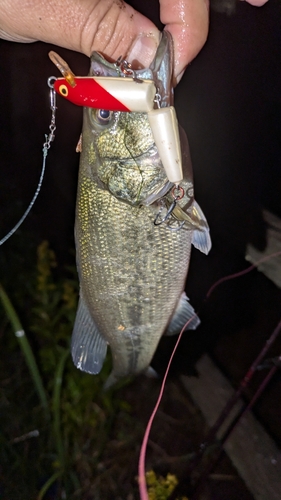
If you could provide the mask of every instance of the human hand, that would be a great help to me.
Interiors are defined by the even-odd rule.
[[[254,6],[256,6],[260,7],[264,5],[269,0],[244,0]]]
[[[145,67],[149,65],[155,53],[159,37],[158,29],[150,20],[136,11],[122,0],[50,0],[46,2],[42,0],[3,0],[1,4],[0,17],[0,37],[9,40],[19,42],[31,42],[39,40],[81,52],[89,56],[95,50],[100,52],[112,60],[117,59],[121,54],[125,56],[131,51],[130,58]],[[174,40],[175,63],[174,72],[175,78],[179,81],[188,63],[194,58],[204,45],[208,32],[208,0],[160,0],[160,18],[166,29],[171,32]],[[263,5],[267,0],[245,0],[256,5]]]
[[[95,50],[114,60],[121,55],[126,56],[133,46],[131,60],[139,61],[140,65],[147,67],[153,58],[159,39],[159,32],[155,25],[148,19],[121,0],[55,0],[35,0],[31,2],[27,0],[3,0],[0,15],[0,37],[19,42],[29,42],[40,40],[81,52],[89,56]],[[172,34],[175,44],[175,77],[179,75],[200,50],[206,41],[208,29],[208,0],[160,0],[160,11],[161,21]],[[139,34],[149,35],[137,38]]]

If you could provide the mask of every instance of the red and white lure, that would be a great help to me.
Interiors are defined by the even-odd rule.
[[[60,95],[76,105],[113,111],[147,113],[153,136],[168,179],[172,183],[179,185],[183,178],[181,152],[177,118],[175,108],[171,106],[159,108],[159,95],[153,80],[143,80],[135,77],[134,72],[128,63],[120,58],[116,61],[116,67],[120,68],[120,77],[92,76],[81,77],[75,76],[65,61],[55,52],[51,51],[49,57],[59,69],[63,76],[54,81],[54,90]]]

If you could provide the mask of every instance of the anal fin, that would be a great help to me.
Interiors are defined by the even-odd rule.
[[[145,371],[144,373],[147,378],[156,379],[160,378],[159,377],[158,373],[154,369],[150,364]]]
[[[170,323],[167,328],[165,335],[169,336],[179,334],[184,325],[190,320],[190,322],[187,326],[187,329],[191,330],[196,329],[199,324],[200,324],[200,320],[193,308],[189,302],[187,297],[185,293],[183,292],[180,298],[177,306],[173,316]]]
[[[71,349],[73,361],[76,367],[81,370],[91,374],[98,374],[100,371],[103,365],[107,350],[107,344],[106,342],[99,332],[93,320],[82,296],[80,296],[78,306],[77,313],[72,334]]]

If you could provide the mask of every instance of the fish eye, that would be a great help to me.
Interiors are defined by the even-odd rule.
[[[66,85],[62,84],[61,86],[60,84],[58,91],[59,89],[59,92],[62,96],[67,97],[68,93],[68,89]]]
[[[115,113],[112,111],[103,109],[99,109],[89,108],[89,117],[92,124],[97,130],[101,131],[102,129],[106,129],[112,125],[115,119]]]
[[[113,113],[114,112],[107,110],[103,109],[100,109],[96,110],[96,119],[100,124],[104,124],[104,125],[108,124],[111,120]]]

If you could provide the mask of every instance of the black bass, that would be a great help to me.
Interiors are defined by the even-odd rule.
[[[144,372],[148,367],[162,335],[178,333],[187,320],[193,318],[188,328],[196,328],[199,320],[183,292],[190,259],[191,244],[207,254],[211,247],[208,224],[193,196],[192,171],[187,140],[182,132],[181,139],[184,179],[180,186],[184,189],[184,196],[175,206],[170,218],[165,219],[164,215],[174,202],[171,192],[173,185],[168,181],[156,147],[146,113],[111,112],[84,107],[82,142],[76,211],[75,234],[80,285],[80,298],[72,338],[72,354],[75,365],[80,369],[89,373],[96,374],[100,372],[107,352],[107,344],[111,348],[113,368],[107,387],[123,376]],[[161,106],[171,105],[172,40],[170,35],[164,31],[154,60],[149,69],[135,71],[137,79],[153,79],[161,97]],[[117,65],[107,62],[99,53],[92,53],[90,75],[109,76],[120,76]]]

